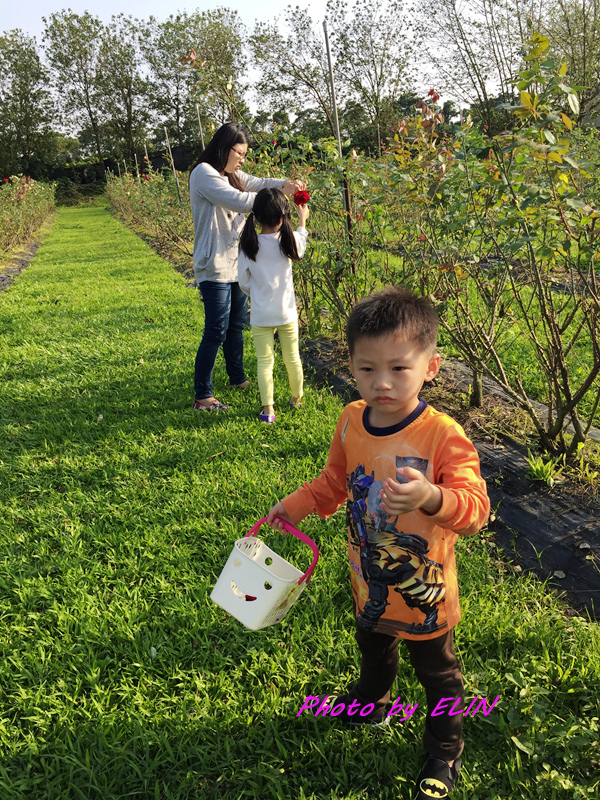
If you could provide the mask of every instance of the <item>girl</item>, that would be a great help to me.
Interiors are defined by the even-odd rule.
[[[247,298],[240,290],[237,281],[238,232],[243,219],[240,215],[251,209],[258,190],[267,187],[277,187],[289,195],[304,188],[303,182],[254,177],[241,170],[247,154],[249,142],[248,135],[241,125],[227,122],[218,129],[192,169],[189,182],[191,205],[195,233],[193,255],[195,277],[205,306],[205,326],[195,363],[195,407],[197,411],[227,409],[213,395],[212,375],[218,350],[222,345],[226,368],[231,386],[243,389],[250,385],[246,378],[243,362],[243,328],[246,320]]]
[[[291,409],[300,409],[303,390],[303,373],[298,347],[298,317],[292,277],[292,261],[298,260],[305,252],[308,233],[305,226],[310,213],[306,205],[298,207],[300,225],[295,233],[292,229],[288,203],[282,191],[275,188],[264,188],[257,193],[252,210],[246,222],[239,242],[238,278],[239,286],[251,299],[250,319],[257,357],[257,377],[263,407],[259,417],[262,422],[271,423],[275,421],[273,395],[274,331],[278,331],[284,363],[287,369],[292,397],[290,403]],[[256,234],[255,219],[261,227],[261,234]]]

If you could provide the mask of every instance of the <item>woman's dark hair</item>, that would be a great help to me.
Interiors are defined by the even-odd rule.
[[[300,260],[290,219],[291,216],[287,199],[281,190],[276,188],[265,188],[257,192],[252,211],[247,219],[240,238],[239,249],[250,259],[255,261],[259,248],[259,244],[254,222],[255,218],[261,226],[276,227],[283,218],[282,224],[279,230],[280,238],[279,244],[281,253],[294,261]]]
[[[190,171],[190,175],[194,168],[201,163],[207,163],[219,172],[223,172],[228,162],[231,149],[236,145],[243,144],[249,145],[249,137],[243,126],[237,123],[225,123],[218,129],[204,149]],[[235,174],[226,174],[230,184],[242,192],[243,186]]]

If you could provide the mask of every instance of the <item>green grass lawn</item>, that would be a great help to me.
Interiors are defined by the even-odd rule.
[[[0,299],[0,797],[7,800],[90,800],[184,798],[409,799],[412,782],[420,767],[424,698],[403,650],[395,694],[420,706],[408,722],[397,721],[386,731],[346,731],[329,721],[295,716],[306,695],[345,689],[357,673],[343,511],[326,522],[308,519],[302,528],[320,544],[321,558],[313,580],[283,624],[257,632],[248,631],[210,602],[209,595],[235,540],[280,497],[322,468],[341,402],[309,387],[301,415],[286,412],[288,392],[281,363],[277,367],[278,422],[272,427],[258,422],[259,394],[229,391],[221,359],[215,373],[216,395],[233,406],[227,414],[198,414],[191,411],[193,362],[203,323],[197,292],[185,288],[185,281],[100,206],[62,209],[32,264]],[[502,699],[490,715],[465,719],[466,751],[455,799],[594,798],[599,790],[600,639],[596,625],[572,616],[532,578],[519,576],[501,562],[490,535],[483,534],[458,543],[463,615],[456,637],[468,694]],[[308,550],[297,541],[268,531],[264,539],[300,566],[308,563]],[[252,378],[254,355],[249,337],[246,361]]]

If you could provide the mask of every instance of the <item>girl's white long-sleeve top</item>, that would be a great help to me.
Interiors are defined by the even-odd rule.
[[[250,319],[251,325],[259,327],[273,327],[295,321],[298,317],[292,272],[292,261],[281,252],[279,245],[279,233],[258,235],[259,249],[255,261],[251,260],[240,250],[238,262],[238,281],[241,289],[250,297],[251,303]],[[308,232],[305,228],[299,227],[294,234],[299,257],[305,253]]]

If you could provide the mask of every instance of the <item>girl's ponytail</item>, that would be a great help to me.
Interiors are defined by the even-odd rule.
[[[290,219],[290,212],[286,211],[283,216],[283,221],[279,232],[280,234],[280,250],[282,253],[293,261],[301,260],[298,254],[296,241]]]
[[[251,211],[245,223],[239,242],[239,248],[250,260],[255,261],[259,248],[259,244],[255,226],[253,210]]]

